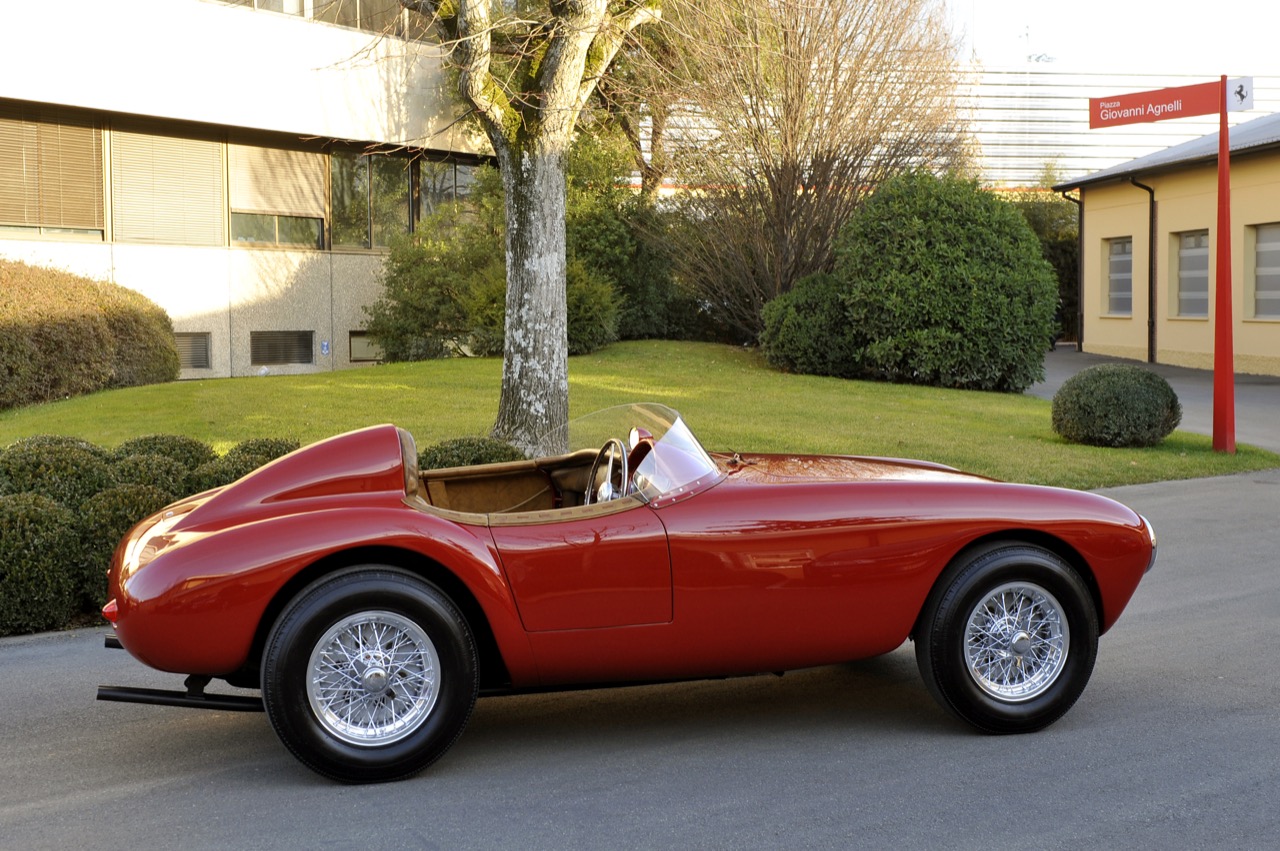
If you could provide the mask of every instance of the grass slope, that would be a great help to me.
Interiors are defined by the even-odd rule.
[[[679,409],[709,449],[856,454],[924,458],[1001,479],[1084,488],[1219,475],[1280,466],[1280,456],[1245,446],[1234,456],[1213,453],[1210,437],[1177,432],[1158,447],[1143,449],[1105,449],[1067,444],[1051,432],[1049,403],[1029,396],[948,390],[783,374],[768,368],[756,352],[709,344],[646,341],[616,344],[599,353],[570,360],[571,412],[574,417],[602,407],[633,401],[658,401]],[[486,434],[496,415],[502,365],[499,359],[454,359],[307,375],[190,381],[107,392],[0,413],[0,447],[30,434],[72,434],[109,447],[143,433],[182,433],[207,441],[221,451],[248,437],[294,437],[305,443],[371,424],[391,421],[412,431],[421,447],[454,436]]]

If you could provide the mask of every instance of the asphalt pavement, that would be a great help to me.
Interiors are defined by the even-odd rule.
[[[1074,344],[1062,344],[1047,354],[1045,363],[1046,379],[1028,389],[1028,394],[1049,400],[1068,378],[1089,366],[1105,363],[1126,363],[1140,365],[1164,377],[1177,394],[1183,410],[1181,429],[1195,433],[1213,435],[1213,375],[1211,371],[1114,358],[1076,350]],[[1238,373],[1234,375],[1235,394],[1236,444],[1247,444],[1280,453],[1280,377],[1251,375]]]
[[[1280,644],[1280,573],[1275,568],[1276,519],[1280,514],[1280,469],[1225,477],[1129,486],[1103,491],[1148,516],[1160,534],[1160,557],[1115,628],[1103,637],[1093,678],[1080,702],[1060,722],[1033,736],[978,736],[934,705],[918,676],[909,644],[876,660],[765,677],[481,700],[459,745],[419,778],[385,786],[344,787],[324,781],[300,766],[275,739],[263,715],[99,703],[92,698],[99,681],[174,689],[179,678],[148,670],[121,652],[103,649],[99,629],[0,640],[0,848],[144,847],[149,849],[298,848],[746,849],[817,848],[1271,849],[1280,844],[1280,697],[1272,649]],[[1280,379],[1236,376],[1238,441],[1280,451]],[[1212,432],[1212,375],[1203,371],[1157,366],[1183,401],[1185,430]],[[1046,380],[1029,392],[1047,398],[1079,368],[1110,360],[1063,347],[1048,355]]]

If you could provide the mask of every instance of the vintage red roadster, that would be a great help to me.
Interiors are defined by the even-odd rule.
[[[1099,636],[1114,624],[1156,556],[1156,535],[1142,516],[1098,494],[997,482],[935,464],[894,459],[706,452],[675,410],[649,404],[614,408],[571,423],[563,454],[523,461],[420,471],[412,436],[390,424],[366,428],[299,449],[229,486],[185,499],[138,524],[119,545],[110,568],[109,641],[159,670],[187,675],[185,691],[101,686],[101,699],[231,709],[264,709],[279,738],[307,767],[339,781],[373,782],[407,778],[439,758],[461,734],[478,695],[775,672],[874,657],[912,640],[924,684],[943,707],[983,732],[1037,731],[1061,717],[1081,695],[1094,666]],[[213,678],[260,691],[262,697],[206,692]]]

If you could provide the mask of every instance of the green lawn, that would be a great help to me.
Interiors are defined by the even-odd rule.
[[[1280,466],[1280,456],[1246,446],[1233,456],[1213,453],[1209,437],[1177,432],[1157,448],[1103,449],[1066,444],[1051,431],[1049,402],[1027,396],[947,390],[782,374],[767,367],[757,352],[710,344],[646,341],[616,344],[599,353],[570,360],[571,410],[574,417],[601,407],[632,401],[659,401],[680,410],[708,449],[819,452],[925,458],[998,478],[1083,488],[1217,475]],[[32,433],[67,434],[110,447],[136,435],[165,432],[186,434],[212,443],[220,452],[248,437],[294,437],[304,443],[370,424],[391,421],[412,431],[421,447],[451,437],[486,433],[496,414],[501,365],[499,359],[456,359],[307,375],[192,381],[114,391],[0,413],[0,447]]]

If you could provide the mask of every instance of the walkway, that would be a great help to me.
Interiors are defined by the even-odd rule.
[[[1076,351],[1073,344],[1064,344],[1047,354],[1045,364],[1046,380],[1031,387],[1027,393],[1050,400],[1066,379],[1088,366],[1104,363],[1134,363],[1150,369],[1165,378],[1176,392],[1183,409],[1181,429],[1212,436],[1212,371],[1125,360]],[[1235,378],[1236,412],[1236,441],[1240,444],[1249,444],[1280,453],[1280,377],[1237,374]]]

